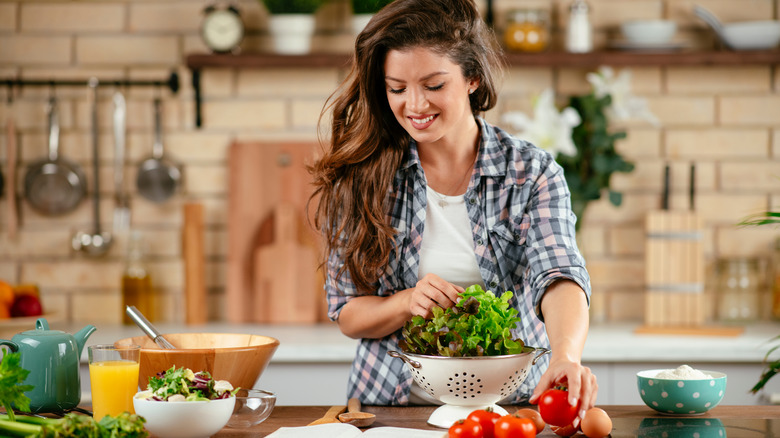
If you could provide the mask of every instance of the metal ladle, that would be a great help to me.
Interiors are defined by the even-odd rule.
[[[98,87],[98,79],[92,76],[88,83],[90,90],[91,119],[92,127],[93,165],[93,177],[94,181],[93,204],[94,233],[77,232],[72,239],[72,246],[74,250],[84,252],[91,256],[100,256],[104,254],[109,250],[112,243],[112,237],[110,233],[101,231],[100,220],[100,215],[99,154],[98,123],[97,101]]]

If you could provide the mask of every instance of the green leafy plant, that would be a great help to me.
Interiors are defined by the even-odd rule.
[[[12,422],[14,419],[14,414],[13,407],[25,412],[30,412],[30,400],[25,393],[35,388],[31,385],[22,385],[30,372],[20,366],[21,353],[17,352],[15,353],[5,353],[0,364],[0,403],[5,409]]]
[[[624,70],[617,74],[609,67],[601,67],[597,73],[589,73],[585,76],[592,87],[588,94],[569,96],[569,106],[560,111],[556,108],[553,90],[548,88],[535,99],[533,118],[519,112],[506,113],[503,118],[518,131],[516,135],[551,153],[563,169],[571,195],[572,209],[579,219],[575,225],[579,231],[586,208],[590,202],[598,200],[606,192],[612,205],[621,206],[623,195],[612,188],[611,179],[615,172],[633,172],[634,164],[624,159],[615,147],[616,141],[627,137],[624,131],[610,131],[610,120],[644,119],[654,125],[659,125],[657,118],[649,111],[645,100],[631,94],[630,71]]]
[[[754,394],[758,392],[767,384],[770,379],[780,372],[780,358],[770,361],[771,356],[780,346],[780,336],[777,336],[770,341],[777,343],[767,351],[764,361],[766,365],[758,381],[750,391]]]
[[[288,14],[295,13],[310,14],[315,12],[324,2],[324,0],[260,0],[271,14]]]
[[[776,344],[768,350],[764,359],[765,367],[758,381],[750,391],[755,394],[761,390],[767,384],[770,379],[780,372],[780,356],[774,360],[771,359],[772,354],[780,348],[780,335],[770,341]],[[770,211],[764,212],[749,216],[737,224],[740,226],[750,226],[775,225],[780,224],[780,212]],[[780,277],[780,273],[776,273],[775,278]]]
[[[377,12],[381,9],[388,4],[392,2],[392,0],[351,0],[352,10],[354,14],[373,14]]]
[[[555,159],[562,166],[571,194],[572,209],[578,218],[582,218],[589,203],[600,199],[605,190],[612,205],[621,206],[623,194],[611,188],[611,177],[616,172],[627,173],[633,171],[634,165],[623,158],[615,148],[615,142],[626,137],[625,131],[609,132],[609,124],[605,110],[611,105],[612,99],[609,94],[600,98],[593,92],[583,96],[571,96],[569,105],[578,112],[582,120],[580,124],[573,128],[572,139],[576,147],[576,156],[560,154]],[[578,230],[583,221],[579,220],[576,225]]]
[[[514,337],[512,331],[520,320],[515,309],[508,304],[513,295],[509,290],[498,297],[489,291],[485,291],[478,285],[472,285],[460,294],[461,298],[456,305],[445,310],[440,307],[434,307],[432,311],[433,317],[428,319],[416,315],[404,325],[402,332],[403,337],[399,343],[401,348],[407,353],[451,357],[474,356],[489,356],[522,353],[524,345],[523,341]]]

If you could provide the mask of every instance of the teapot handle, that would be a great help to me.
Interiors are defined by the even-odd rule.
[[[50,330],[49,325],[46,319],[44,318],[38,318],[36,322],[36,330],[46,330],[46,331]]]
[[[16,343],[12,341],[3,339],[0,339],[0,345],[5,346],[6,346],[10,349],[12,353],[15,353],[19,351],[19,345]]]

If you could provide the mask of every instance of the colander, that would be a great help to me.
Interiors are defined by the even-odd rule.
[[[508,411],[495,404],[514,392],[526,378],[532,365],[550,350],[543,348],[525,347],[523,353],[510,355],[494,356],[450,357],[422,355],[392,351],[387,352],[390,356],[402,359],[412,372],[415,382],[431,396],[444,404],[433,412],[427,421],[429,425],[448,429],[458,419],[464,418],[475,409],[490,407],[499,414],[506,415]]]

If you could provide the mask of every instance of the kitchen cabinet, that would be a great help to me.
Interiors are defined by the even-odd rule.
[[[682,51],[660,52],[628,51],[600,51],[579,54],[551,51],[539,53],[505,53],[505,60],[510,67],[591,68],[607,65],[612,66],[678,66],[733,65],[737,66],[752,65],[780,65],[780,50],[761,50],[759,51]],[[202,99],[200,72],[205,68],[257,69],[262,68],[349,68],[351,55],[340,53],[317,53],[302,55],[283,55],[266,53],[216,54],[195,53],[186,56],[186,65],[191,70],[195,101],[195,125],[200,128],[203,122],[201,109]]]
[[[638,370],[675,368],[685,363],[697,369],[726,372],[728,380],[723,405],[751,405],[768,404],[766,398],[750,394],[749,390],[758,379],[763,368],[762,360],[769,346],[768,342],[780,333],[780,324],[767,322],[748,326],[738,336],[693,336],[636,334],[636,324],[595,324],[591,327],[583,356],[583,363],[592,368],[599,381],[599,404],[642,404],[637,391],[635,374]],[[269,365],[255,386],[278,393],[278,405],[344,404],[346,397],[346,383],[357,342],[341,334],[337,326],[332,323],[309,325],[267,325],[211,323],[197,326],[160,324],[161,333],[194,332],[219,332],[250,333],[274,337],[280,340],[280,345]],[[142,333],[136,326],[101,326],[90,338],[87,344],[109,343]],[[82,392],[89,394],[89,377],[85,354],[82,358]],[[780,377],[776,377],[768,385],[767,394],[780,394]],[[72,332],[80,328],[76,324],[52,325],[56,329]]]

